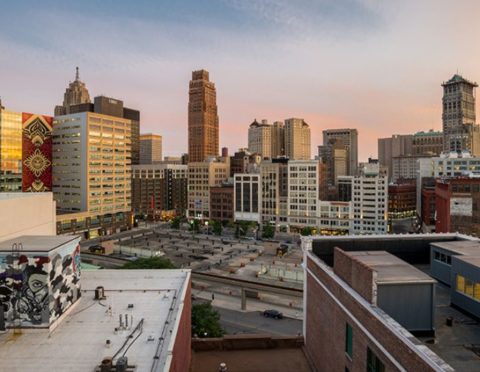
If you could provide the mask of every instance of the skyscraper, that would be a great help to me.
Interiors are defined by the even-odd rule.
[[[189,85],[188,124],[188,140],[189,162],[200,162],[206,160],[211,156],[218,156],[219,150],[219,121],[217,111],[215,84],[209,81],[209,74],[207,70],[192,71],[192,79]]]
[[[162,160],[162,136],[154,134],[141,134],[140,137],[140,164],[151,164],[160,163]]]
[[[86,87],[85,83],[80,80],[79,75],[79,69],[80,68],[76,67],[76,73],[74,82],[70,82],[64,94],[63,104],[55,107],[55,116],[68,114],[72,113],[70,109],[71,106],[83,104],[90,104],[91,102],[88,90]]]
[[[268,124],[267,120],[262,120],[260,124],[255,119],[250,126],[248,132],[248,148],[250,152],[260,154],[264,158],[276,158],[285,155],[285,134],[284,123],[277,121],[272,124]]]
[[[10,111],[1,106],[0,101],[0,192],[22,191],[22,114],[17,112]]]
[[[475,104],[475,89],[478,85],[474,82],[468,81],[456,73],[451,79],[442,84],[443,90],[443,111],[442,115],[444,142],[444,151],[453,152],[469,151],[474,155],[480,154],[479,144],[480,138],[480,132],[479,127],[476,123]]]
[[[296,118],[293,118],[285,120],[285,155],[291,160],[308,160],[311,158],[310,139],[310,130],[309,125],[302,119]]]
[[[332,139],[340,139],[342,140],[347,151],[347,175],[356,175],[358,168],[358,131],[355,129],[328,129],[323,131],[323,145],[328,145]]]

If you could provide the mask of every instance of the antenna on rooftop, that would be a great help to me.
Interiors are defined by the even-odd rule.
[[[79,68],[77,65],[76,70],[76,75],[75,80],[78,81],[79,79]]]

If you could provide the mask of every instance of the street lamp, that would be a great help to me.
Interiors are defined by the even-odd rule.
[[[205,221],[205,224],[207,228],[207,237],[209,234],[209,221]]]

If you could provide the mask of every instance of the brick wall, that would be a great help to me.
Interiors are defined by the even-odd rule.
[[[170,372],[182,372],[189,371],[191,360],[191,281],[188,282],[188,287],[185,294],[184,304],[178,329],[173,350],[172,362],[170,368]]]
[[[376,296],[377,290],[376,279],[377,275],[376,271],[356,259],[337,247],[334,247],[334,272],[370,303],[376,304]]]
[[[366,371],[367,346],[383,361],[387,371],[400,371],[402,367],[408,371],[433,371],[432,367],[403,340],[399,337],[385,321],[395,326],[396,322],[385,314],[380,309],[373,307],[374,311],[382,315],[383,319],[375,317],[369,310],[369,306],[357,299],[352,292],[341,286],[339,282],[330,274],[332,269],[307,257],[306,267],[324,284],[325,288],[320,285],[309,272],[306,276],[307,285],[306,298],[306,321],[305,351],[317,371],[344,371],[346,366],[351,371]],[[351,361],[345,352],[345,334],[346,322],[352,326],[353,334],[353,357]],[[397,324],[399,331],[407,337],[412,337],[413,342],[417,340]]]

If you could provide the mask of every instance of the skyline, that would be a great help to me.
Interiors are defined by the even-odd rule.
[[[206,68],[216,86],[220,125],[220,147],[228,146],[230,153],[247,146],[248,126],[256,118],[272,122],[293,117],[303,117],[312,129],[312,155],[316,154],[324,129],[357,128],[359,132],[359,160],[377,156],[377,138],[432,129],[441,130],[441,83],[451,78],[457,71],[466,78],[475,81],[480,80],[475,63],[477,52],[463,35],[480,34],[480,26],[474,22],[475,9],[480,9],[474,1],[462,1],[452,10],[447,1],[403,2],[399,4],[368,1],[301,1],[293,7],[286,1],[205,1],[174,3],[85,2],[80,5],[49,0],[39,5],[33,2],[2,5],[6,13],[15,14],[0,25],[0,64],[3,69],[1,98],[8,109],[52,115],[55,104],[60,104],[68,82],[73,80],[76,66],[80,66],[80,77],[86,84],[92,97],[102,94],[123,100],[129,106],[141,111],[141,131],[160,134],[165,138],[164,155],[177,155],[187,151],[187,124],[188,84],[193,70]],[[466,21],[454,25],[450,20],[459,17]],[[436,17],[431,16],[434,3]]]

